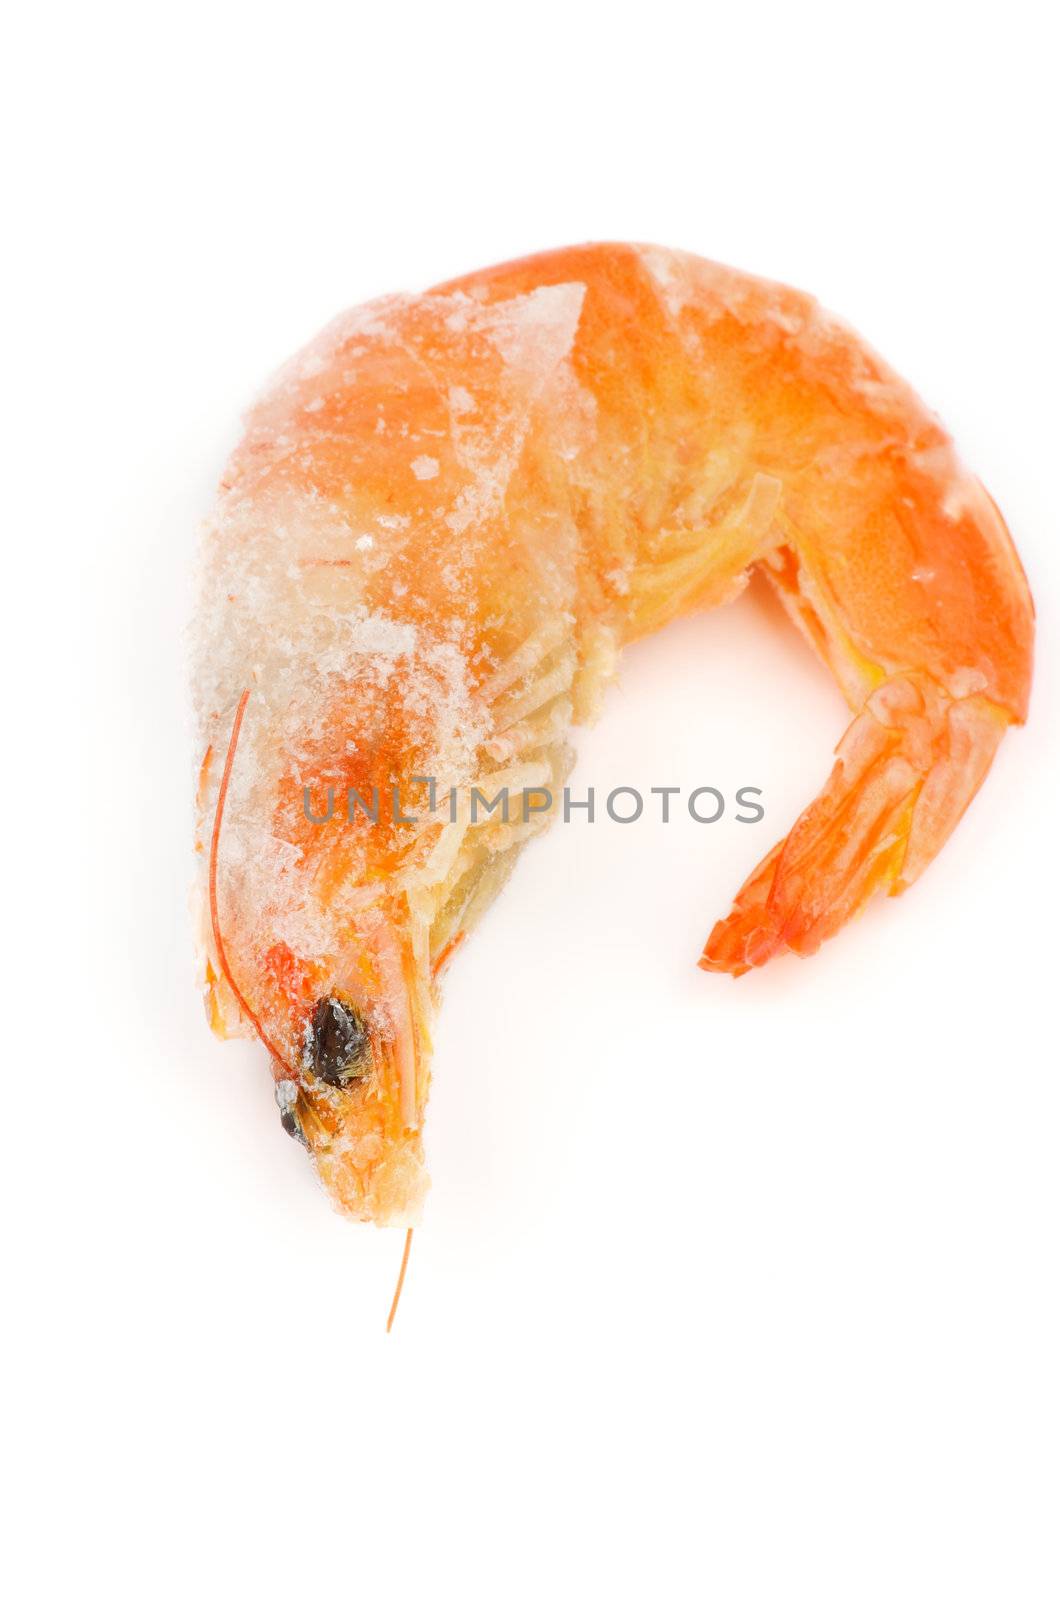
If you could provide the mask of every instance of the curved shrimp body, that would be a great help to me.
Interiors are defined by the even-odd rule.
[[[416,297],[386,299],[340,318],[278,376],[232,460],[207,542],[197,680],[206,759],[202,801],[210,1010],[220,1030],[253,1024],[271,1048],[286,1124],[309,1144],[336,1201],[353,1215],[404,1221],[423,1189],[420,1139],[437,971],[508,874],[520,847],[549,814],[475,812],[471,794],[557,787],[569,771],[568,726],[593,712],[622,644],[680,614],[733,598],[759,566],[839,684],[855,715],[822,793],[754,873],[709,938],[701,965],[737,975],[787,949],[809,955],[879,888],[904,889],[940,848],[984,776],[1005,727],[1026,714],[1033,608],[1003,520],[921,401],[851,332],[803,295],[684,255],[646,247],[593,245],[501,266]],[[331,792],[343,803],[384,795],[379,818],[355,802],[338,828],[317,822]],[[457,794],[451,809],[431,813],[417,779],[429,775]],[[336,1028],[360,1041],[355,1069],[334,1068]],[[246,713],[235,754],[229,734],[240,702]]]

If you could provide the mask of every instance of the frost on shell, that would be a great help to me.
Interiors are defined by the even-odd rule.
[[[194,677],[203,748],[209,747],[200,836],[206,901],[209,832],[231,723],[243,690],[251,690],[226,800],[217,905],[248,987],[266,954],[280,945],[294,960],[337,970],[354,924],[369,938],[382,892],[371,867],[378,840],[362,828],[329,848],[348,857],[342,881],[322,895],[319,841],[301,828],[294,799],[304,778],[326,791],[325,777],[362,773],[381,780],[392,774],[372,754],[386,729],[397,727],[406,747],[396,753],[444,783],[467,784],[477,775],[490,726],[474,687],[492,660],[573,597],[575,543],[542,538],[539,506],[525,511],[518,483],[531,434],[545,420],[554,447],[570,458],[592,417],[568,366],[585,289],[569,283],[489,307],[466,295],[388,299],[339,317],[283,369],[253,411],[204,541]],[[484,568],[507,561],[509,549],[539,567],[540,583],[516,612],[476,636],[476,588]],[[414,856],[415,839],[398,840]]]

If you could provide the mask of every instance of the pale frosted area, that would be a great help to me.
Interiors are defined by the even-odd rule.
[[[489,819],[469,829],[467,790],[473,780],[553,786],[569,767],[562,738],[570,720],[578,546],[569,509],[555,487],[532,504],[533,458],[570,459],[591,429],[593,406],[572,380],[569,359],[584,289],[569,283],[485,307],[467,295],[388,299],[341,316],[283,370],[251,415],[204,542],[200,609],[195,642],[195,695],[203,750],[211,749],[200,808],[203,942],[213,970],[207,1001],[224,1032],[254,1032],[219,969],[209,922],[209,849],[228,737],[242,694],[251,691],[226,798],[217,874],[217,913],[238,987],[289,1071],[340,1126],[315,1145],[322,1172],[335,1160],[357,1171],[350,1207],[408,1211],[420,1189],[418,1131],[427,1086],[432,934],[453,939],[467,918],[473,891],[481,907],[507,874],[516,849],[534,829]],[[316,991],[354,994],[393,1070],[404,1123],[398,1194],[379,1199],[380,1169],[393,1168],[380,1104],[388,1092],[381,1069],[362,1098],[380,1112],[367,1132],[344,1092],[305,1082],[300,1062],[305,1019],[277,1002],[260,974],[277,952],[310,970]],[[341,822],[348,787],[378,802],[385,825],[395,781],[406,813],[414,774],[456,790],[455,822],[428,814],[424,789],[415,791],[420,824],[403,830]],[[298,825],[304,785],[313,785],[314,806],[333,784],[340,822],[315,834]],[[519,585],[491,592],[490,575],[514,560],[523,568]]]
[[[477,543],[503,539],[504,499],[533,412],[570,349],[583,290],[577,285],[530,295],[495,310],[481,309],[462,295],[437,300],[437,317],[458,349],[462,330],[489,340],[500,354],[508,396],[499,420],[491,393],[489,426],[477,425],[475,396],[459,385],[444,397],[449,423],[445,440],[429,439],[398,422],[408,471],[419,482],[440,477],[439,493],[416,514],[389,512],[358,488],[352,459],[348,501],[341,506],[288,484],[258,488],[268,469],[306,449],[304,431],[336,379],[336,352],[343,351],[342,383],[356,386],[358,352],[375,341],[402,342],[403,300],[390,300],[343,315],[285,369],[250,417],[238,484],[223,497],[205,539],[200,617],[196,633],[195,695],[204,745],[222,749],[240,696],[248,686],[253,692],[228,795],[224,836],[226,896],[237,902],[241,927],[263,926],[306,956],[318,956],[331,936],[298,876],[299,854],[271,829],[276,784],[283,776],[301,776],[305,750],[321,737],[338,704],[353,747],[358,739],[358,703],[392,687],[422,754],[423,772],[460,785],[478,774],[477,750],[490,727],[484,710],[473,698],[469,661],[483,658],[483,640],[470,634],[466,606]],[[428,544],[446,550],[441,572],[446,612],[397,579],[382,600],[380,578],[397,555]],[[574,595],[573,542],[565,572],[562,549],[549,551],[549,579],[555,599]],[[380,405],[375,436],[386,464],[395,456],[385,405]],[[211,819],[221,764],[214,762],[204,815]],[[339,912],[363,900],[363,887],[352,880]],[[425,363],[428,355],[410,346],[410,365]]]

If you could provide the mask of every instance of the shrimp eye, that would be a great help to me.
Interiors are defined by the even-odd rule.
[[[341,1087],[366,1076],[370,1066],[370,1042],[364,1023],[356,1011],[347,1003],[333,996],[326,996],[319,1000],[313,1014],[307,1038],[307,1066],[313,1074],[332,1086]]]

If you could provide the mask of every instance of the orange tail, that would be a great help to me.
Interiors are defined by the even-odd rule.
[[[836,762],[824,791],[799,818],[788,837],[774,848],[742,887],[729,916],[714,927],[699,964],[705,969],[740,975],[788,950],[807,957],[857,913],[879,888],[897,894],[912,883],[944,843],[981,784],[1010,717],[981,696],[954,702],[928,682],[895,676],[874,692],[839,743]]]

